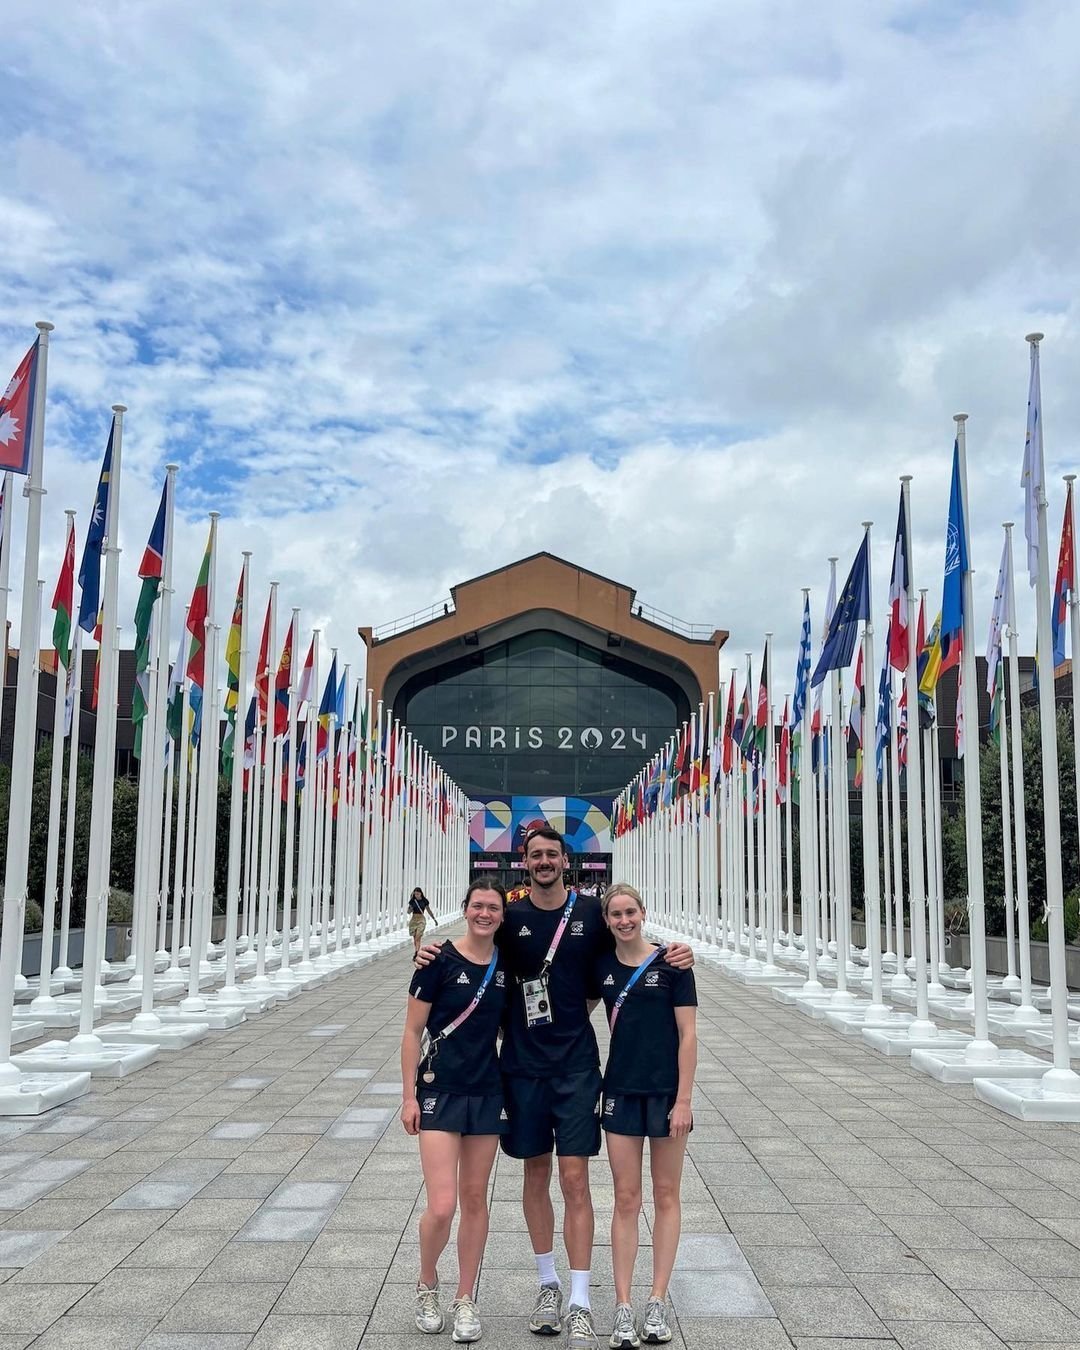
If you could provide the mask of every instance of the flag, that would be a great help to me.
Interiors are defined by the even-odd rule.
[[[1007,620],[1011,570],[1011,551],[1007,535],[1003,546],[990,624],[986,656],[987,668],[987,692],[993,697],[997,683],[997,674],[1002,655],[1002,645],[1003,629]]]
[[[733,770],[735,737],[735,676],[733,670],[729,685],[728,704],[724,722],[721,768],[724,775],[730,775]]]
[[[211,529],[188,611],[186,627],[192,636],[186,670],[186,674],[194,686],[203,689],[205,682],[206,623],[209,606],[209,579],[213,533]]]
[[[142,725],[146,717],[149,705],[150,629],[154,605],[157,601],[163,576],[164,550],[168,487],[167,482],[163,489],[158,509],[139,569],[142,584],[135,612],[135,681],[132,697],[132,721],[134,729],[133,755],[141,759],[142,743]]]
[[[315,648],[315,638],[312,637],[307,656],[302,671],[300,682],[296,692],[296,700],[298,709],[304,704],[310,702],[313,692]]]
[[[171,740],[179,739],[183,732],[182,721],[185,637],[183,631],[179,637],[176,658],[172,667],[167,697],[166,729]]]
[[[909,569],[907,555],[905,496],[901,491],[889,595],[890,613],[889,639],[887,647],[889,663],[897,670],[906,670],[909,656]]]
[[[98,646],[96,656],[93,680],[91,702],[91,709],[96,712],[98,707],[100,675],[102,652],[101,647],[103,624],[103,612],[99,611],[96,623],[93,632],[93,637]]]
[[[990,737],[994,747],[1000,750],[1001,740],[1001,724],[1004,707],[1003,692],[1003,681],[999,681],[995,686],[991,694],[989,727]]]
[[[101,605],[100,582],[101,562],[107,524],[115,421],[114,417],[103,461],[87,533],[78,579],[81,590],[81,598],[78,623],[86,632],[93,632],[96,626]]]
[[[243,751],[243,766],[245,774],[255,767],[256,759],[256,735],[257,701],[253,694],[250,700],[245,722],[245,735]]]
[[[891,665],[887,635],[885,654],[879,681],[876,721],[876,739],[875,748],[876,776],[879,783],[883,780],[885,757],[885,749],[890,735],[891,713]]]
[[[925,692],[921,687],[921,680],[933,657],[933,653],[927,641],[926,626],[925,597],[920,602],[916,637],[917,663],[916,672],[920,726],[926,730],[932,725],[935,717],[935,708],[933,696]],[[940,667],[940,641],[938,636],[937,659]],[[940,613],[937,619],[937,633],[940,634]]]
[[[226,674],[226,688],[224,702],[227,726],[222,745],[222,764],[225,775],[231,778],[235,755],[236,721],[239,699],[240,657],[242,638],[244,603],[245,569],[242,568],[235,597],[233,612],[225,648]]]
[[[40,338],[33,343],[16,370],[0,399],[0,468],[24,475],[29,473],[32,448],[32,431]]]
[[[337,658],[334,652],[318,712],[318,727],[316,747],[316,759],[326,758],[329,748],[329,725],[336,708],[337,694]],[[394,743],[390,736],[390,724],[388,719],[387,725],[388,741],[392,750]]]
[[[1021,480],[1025,501],[1025,535],[1027,543],[1027,557],[1030,586],[1036,586],[1039,564],[1038,506],[1044,491],[1044,464],[1041,423],[1041,393],[1038,346],[1034,341],[1030,346],[1030,369],[1025,446]]]
[[[1053,662],[1055,669],[1064,663],[1065,657],[1066,629],[1069,599],[1073,588],[1074,568],[1073,513],[1073,491],[1071,481],[1067,487],[1065,510],[1062,530],[1057,573],[1052,601]]]
[[[755,720],[754,747],[758,755],[764,757],[767,748],[769,731],[769,714],[767,680],[768,646],[767,638],[762,658]]]
[[[811,665],[811,622],[809,598],[807,595],[804,599],[804,608],[791,717],[792,732],[797,730],[804,717]]]
[[[897,751],[898,763],[900,767],[906,767],[908,751],[908,716],[907,685],[904,681],[898,706]]]
[[[945,557],[941,629],[942,673],[959,663],[963,628],[963,579],[969,569],[966,530],[960,480],[958,440],[954,445]]]
[[[269,714],[269,695],[271,650],[272,597],[268,604],[263,627],[254,680],[260,726],[266,728]]]
[[[59,688],[59,666],[69,666],[72,622],[74,606],[75,556],[75,534],[74,521],[70,520],[68,529],[63,563],[52,602],[55,615],[53,626],[53,641],[57,665],[57,680]]]
[[[780,804],[788,802],[789,790],[791,755],[791,732],[789,724],[789,712],[788,701],[785,699],[781,729],[777,774],[777,799]]]
[[[869,621],[870,613],[869,580],[869,534],[865,534],[829,624],[819,660],[811,681],[812,686],[820,685],[829,671],[846,668],[850,663],[854,650],[860,621]]]
[[[864,703],[863,652],[860,645],[856,666],[854,685],[849,716],[848,731],[855,738],[856,745],[854,786],[860,787],[862,782],[863,760],[863,725]]]
[[[942,616],[940,612],[935,619],[925,643],[920,646],[918,665],[918,686],[920,697],[930,699],[934,697],[942,665],[942,653],[940,637],[941,632]]]
[[[291,682],[292,652],[294,640],[295,618],[287,631],[275,680],[275,697],[273,727],[273,734],[275,738],[283,736],[288,729],[289,717],[289,687]]]
[[[201,738],[203,703],[203,691],[201,686],[192,682],[189,689],[189,731],[190,745],[193,750],[198,750]]]

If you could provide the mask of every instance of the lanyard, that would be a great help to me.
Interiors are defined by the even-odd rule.
[[[479,1004],[484,994],[494,972],[498,961],[498,951],[495,950],[479,987],[470,1004],[433,1038],[428,1058],[438,1042],[446,1039],[467,1020]]]
[[[539,978],[545,979],[550,969],[573,911],[577,896],[576,890],[572,890],[560,921],[544,959]]]
[[[626,998],[637,981],[652,962],[661,954],[662,948],[655,948],[633,972],[627,983],[615,1001],[610,1017],[609,1026],[609,1031],[613,1032],[617,1017]]]

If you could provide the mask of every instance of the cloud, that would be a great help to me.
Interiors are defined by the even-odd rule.
[[[1047,331],[1044,384],[1055,540],[1080,414],[1074,383],[1080,199],[1071,149],[1078,110],[1073,67],[1080,17],[1067,3],[798,5],[789,0],[732,8],[692,1],[673,9],[609,0],[580,11],[530,2],[442,7],[418,0],[373,11],[330,2],[304,14],[278,0],[199,9],[147,4],[108,13],[67,0],[42,8],[19,0],[7,25],[8,167],[0,193],[0,349],[13,369],[39,316],[53,319],[43,571],[49,584],[60,562],[63,505],[88,510],[112,401],[128,403],[123,490],[121,611],[130,634],[137,564],[167,461],[179,462],[176,588],[183,601],[195,577],[210,508],[222,511],[219,581],[223,622],[243,549],[252,548],[255,597],[278,578],[282,614],[296,604],[357,667],[364,659],[355,628],[421,609],[473,574],[546,548],[635,586],[646,604],[732,631],[732,661],[774,631],[778,680],[793,672],[803,585],[813,585],[816,624],[831,554],[847,569],[866,518],[875,520],[875,592],[882,614],[900,473],[914,473],[915,569],[937,607],[954,411],[968,411],[977,627],[987,623],[1003,518],[1022,519],[1019,487],[1029,328]],[[1023,596],[1022,641],[1032,647],[1030,600]]]

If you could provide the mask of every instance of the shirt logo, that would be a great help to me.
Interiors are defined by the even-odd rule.
[[[605,1115],[611,1115],[614,1113],[615,1105],[615,1100],[612,1096],[605,1099],[604,1110]]]
[[[604,986],[614,986],[614,981],[613,976],[609,974],[603,982]]]
[[[659,981],[659,972],[657,971],[646,972],[645,979],[645,984],[648,986],[656,986]]]
[[[506,1111],[504,1107],[500,1112],[500,1116],[499,1117],[500,1121],[508,1121],[508,1116]]]
[[[422,1106],[422,1112],[425,1114],[433,1114],[437,1103],[437,1098],[433,1097],[429,1097],[424,1099]]]
[[[519,936],[532,936],[531,931],[527,925],[523,925],[519,931]]]
[[[469,985],[470,981],[468,975],[464,970],[459,975],[457,982],[459,984]]]
[[[571,935],[583,935],[584,931],[584,921],[573,921],[571,924]]]
[[[503,971],[497,971],[495,978],[496,987],[505,987],[505,975]]]

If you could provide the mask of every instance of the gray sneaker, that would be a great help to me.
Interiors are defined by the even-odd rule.
[[[572,1304],[568,1310],[567,1322],[568,1326],[567,1350],[600,1350],[599,1342],[594,1328],[591,1310]]]
[[[553,1284],[545,1284],[540,1287],[529,1326],[530,1331],[538,1335],[553,1336],[560,1334],[563,1328],[562,1313],[562,1292],[560,1286]]]
[[[465,1297],[453,1301],[453,1326],[451,1336],[452,1341],[459,1344],[475,1342],[481,1338],[481,1326],[477,1307],[471,1298]]]
[[[647,1304],[646,1312],[641,1329],[641,1338],[647,1344],[660,1344],[669,1342],[672,1338],[672,1334],[667,1318],[667,1310],[666,1301],[662,1299],[650,1298]]]
[[[628,1304],[618,1304],[616,1307],[612,1331],[609,1341],[610,1350],[638,1350],[640,1343],[635,1326],[634,1316],[632,1306]]]
[[[416,1294],[415,1324],[418,1330],[427,1334],[440,1334],[444,1330],[445,1320],[439,1304],[439,1293],[438,1284],[430,1288],[418,1282]]]

